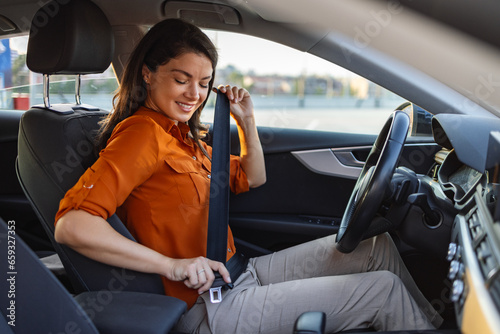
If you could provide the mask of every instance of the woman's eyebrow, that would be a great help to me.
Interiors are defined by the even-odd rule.
[[[183,70],[177,69],[172,69],[171,72],[179,72],[183,74],[189,78],[190,78],[194,77],[189,73]],[[207,80],[212,78],[211,74],[210,76],[208,76],[201,79],[203,80]]]

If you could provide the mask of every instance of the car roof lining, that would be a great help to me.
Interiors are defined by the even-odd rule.
[[[498,38],[500,31],[500,20],[498,20],[498,13],[500,13],[500,2],[488,0],[456,0],[452,1],[446,0],[421,0],[417,1],[411,0],[398,0],[402,5],[431,19],[445,24],[492,45],[500,48],[500,39]],[[394,0],[378,0],[380,1],[389,2]]]
[[[263,38],[292,47],[301,51],[307,51],[327,34],[330,29],[324,28],[319,31],[316,29],[312,29],[310,25],[291,23],[284,23],[269,21],[264,19],[247,5],[242,2],[237,2],[229,6],[221,4],[202,2],[169,1],[165,3],[164,12],[164,18],[179,18],[184,19],[195,24],[201,28],[222,30],[230,32],[241,33]],[[238,18],[238,22],[234,22],[234,15]],[[292,33],[294,38],[290,39]]]
[[[476,0],[472,2],[468,0],[456,0],[451,2],[447,0],[401,0],[397,3],[432,20],[440,22],[500,48],[500,40],[497,36],[500,32],[500,21],[496,19],[500,8],[500,2],[488,0]],[[137,6],[138,0],[120,0],[120,7],[125,9],[116,12],[116,2],[100,0],[92,0],[104,11],[112,25],[151,25],[164,18],[164,6],[177,1],[153,0],[140,0],[141,6]],[[209,4],[216,7],[225,6],[234,8],[245,15],[251,13],[268,21],[284,23],[314,23],[309,21],[305,21],[306,15],[292,17],[282,10],[281,2],[274,0],[272,4],[267,0],[248,0],[244,1],[228,0],[193,0],[188,2],[192,4]],[[37,0],[1,0],[0,5],[0,20],[6,24],[0,23],[0,35],[12,35],[11,24],[16,27],[16,33],[28,32],[31,19],[40,7],[41,1]],[[377,3],[388,6],[395,2],[391,0],[369,0],[368,2]],[[288,0],[290,8],[305,2],[297,1]],[[3,25],[7,29],[2,29]]]
[[[463,78],[452,77],[451,81],[441,83],[432,77],[432,71],[427,70],[429,66],[423,66],[423,58],[429,57],[428,61],[433,61],[432,55],[411,58],[413,62],[405,65],[404,69],[416,76],[425,78],[424,82],[440,89],[432,91],[436,99],[426,105],[426,101],[418,96],[426,90],[418,87],[422,82],[415,78],[403,78],[390,63],[397,59],[407,51],[390,45],[390,40],[396,38],[395,44],[409,37],[391,31],[392,35],[379,36],[368,46],[351,45],[349,52],[363,60],[365,65],[357,68],[345,61],[345,46],[339,37],[345,36],[353,41],[352,26],[366,23],[361,19],[357,24],[340,19],[333,21],[322,27],[314,26],[300,17],[288,17],[286,11],[280,11],[280,0],[275,1],[271,6],[267,0],[227,1],[222,0],[206,2],[193,1],[189,3],[190,13],[186,19],[196,20],[192,22],[203,28],[210,28],[233,32],[240,32],[257,37],[261,37],[306,52],[317,55],[334,63],[357,73],[395,93],[418,102],[423,108],[436,112],[466,113],[468,109],[489,116],[496,111],[495,105],[500,106],[500,101],[493,95],[487,100],[480,99],[474,92],[476,83],[471,83]],[[481,45],[455,30],[446,28],[443,36],[449,37],[448,41],[454,41],[453,46],[465,51],[472,46],[477,55],[482,50],[483,63],[491,63],[492,49],[486,45]],[[414,23],[416,28],[421,28],[430,23],[437,24],[429,19],[419,22],[420,16],[412,11],[407,10],[398,13],[390,23],[395,26],[400,25],[404,28],[406,22]],[[239,24],[225,24],[221,18],[228,6],[239,15]],[[347,13],[360,9],[360,4],[350,4],[343,7],[336,1],[332,1],[331,10],[336,9],[342,18],[342,10]],[[375,57],[386,61],[378,63],[369,58],[382,53],[375,51],[379,46],[390,53],[384,57]],[[182,17],[182,11],[164,12],[164,17]],[[425,48],[426,42],[421,39],[412,46],[416,50]],[[454,55],[456,63],[466,60],[465,52]],[[387,80],[387,71],[391,72],[399,80]],[[418,74],[413,67],[421,69],[424,74]],[[327,45],[329,49],[328,54],[319,50],[325,50]],[[375,1],[379,6],[385,1]],[[446,46],[440,46],[442,51],[446,51]],[[368,12],[364,16],[373,19]],[[261,2],[269,5],[260,7]],[[450,56],[449,51],[444,57]],[[211,8],[211,14],[206,8]],[[432,70],[439,71],[439,67]],[[261,8],[272,9],[267,11]],[[198,7],[199,11],[194,14]]]
[[[271,22],[261,17],[257,12],[250,10],[245,6],[244,10],[238,10],[238,14],[242,16],[240,24],[224,24],[221,20],[211,21],[207,17],[195,23],[201,27],[218,29],[235,32],[243,32],[240,25],[259,27],[251,32],[253,36],[265,38],[317,56],[332,62],[353,72],[363,76],[387,89],[412,100],[418,100],[421,107],[428,110],[441,112],[462,113],[463,109],[458,109],[457,103],[451,102],[460,99],[463,105],[464,97],[445,85],[418,71],[396,60],[399,66],[394,66],[394,60],[371,48],[360,49],[352,40],[339,33],[326,28],[320,29],[321,33],[317,33],[317,26],[314,35],[307,33],[312,31],[311,24],[306,22],[298,23],[287,23]],[[423,92],[419,85],[433,86],[433,92],[439,92],[434,100],[425,101],[419,98]],[[485,116],[491,116],[491,114],[469,99],[466,104]],[[206,5],[216,11],[220,11],[220,16],[224,15],[225,7],[203,4],[199,3],[200,11],[206,12]],[[180,12],[166,13],[167,17],[174,17],[183,18]],[[388,78],[386,72],[392,72],[393,77]],[[196,5],[190,4],[191,10],[196,10]],[[261,0],[253,0],[249,2],[253,4]],[[252,24],[245,24],[249,21],[253,21]],[[273,18],[281,21],[281,17]],[[412,77],[408,77],[408,73],[412,73]],[[287,38],[293,34],[294,38]]]

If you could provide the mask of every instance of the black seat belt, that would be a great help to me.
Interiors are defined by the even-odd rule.
[[[226,264],[229,214],[229,193],[230,189],[229,185],[230,151],[230,107],[228,97],[218,90],[215,108],[213,131],[212,159],[209,209],[207,243],[207,258]],[[232,284],[226,283],[218,272],[215,272],[216,278],[210,290],[211,303],[219,303],[222,299],[221,289],[233,288]]]

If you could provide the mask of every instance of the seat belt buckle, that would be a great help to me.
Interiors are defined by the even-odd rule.
[[[227,291],[225,290],[231,289],[235,286],[231,283],[226,283],[218,272],[214,272],[215,276],[215,278],[211,288],[209,289],[210,299],[211,303],[215,304],[216,303],[220,303],[222,300],[222,290]]]

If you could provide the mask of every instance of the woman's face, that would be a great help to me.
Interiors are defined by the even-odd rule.
[[[163,114],[177,123],[178,122],[186,123],[197,109],[204,102],[208,95],[208,86],[211,79],[213,70],[211,61],[207,56],[189,52],[172,59],[167,63],[158,67],[155,72],[150,71],[145,64],[143,67],[143,77],[148,87],[148,96],[145,102],[145,106]]]

